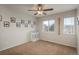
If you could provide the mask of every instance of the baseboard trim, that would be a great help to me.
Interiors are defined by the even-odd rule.
[[[47,40],[40,39],[40,40],[47,41],[48,42],[57,44],[69,47],[76,48],[76,49],[78,48],[70,46],[63,44],[62,44],[55,42]]]
[[[12,48],[19,46],[25,43],[28,43],[29,41],[25,42],[23,42],[19,44],[17,44],[13,46],[2,49],[0,51],[2,51]]]

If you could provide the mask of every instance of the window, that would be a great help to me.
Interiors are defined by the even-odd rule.
[[[64,18],[64,34],[74,34],[75,32],[75,28],[74,17],[67,17],[69,18]]]
[[[48,31],[48,21],[43,21],[43,30]]]
[[[54,20],[49,20],[49,31],[54,31],[55,20],[54,22]]]
[[[43,21],[43,30],[46,31],[54,31],[55,20],[47,20]]]

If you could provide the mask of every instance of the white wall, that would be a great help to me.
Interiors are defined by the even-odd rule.
[[[75,18],[76,14],[76,11],[74,10],[70,11],[65,12],[52,15],[44,17],[38,18],[38,26],[37,27],[40,33],[40,39],[43,40],[44,40],[57,43],[69,46],[74,47],[76,47],[76,35],[67,35],[63,34],[63,17],[66,16],[66,17],[70,16],[74,16]],[[48,20],[52,19],[53,17],[55,20],[55,31],[50,33],[51,32],[43,32],[42,29],[42,21],[44,20]],[[61,17],[60,24],[60,35],[58,35],[58,21],[57,17]]]
[[[25,13],[16,13],[15,11],[15,13],[11,11],[3,6],[0,6],[0,15],[4,16],[3,17],[3,20],[2,22],[0,22],[0,51],[3,50],[16,46],[27,42],[30,41],[30,31],[34,30],[33,29],[29,27],[30,28],[25,28],[25,27],[21,25],[21,28],[17,28],[16,25],[17,24],[10,23],[10,27],[8,28],[4,28],[3,26],[3,21],[4,21],[6,21],[4,20],[10,21],[10,17],[13,16],[15,16],[17,20],[23,19],[28,20],[35,20],[35,18]],[[62,17],[66,15],[67,16],[75,16],[75,12],[73,9],[72,11],[66,12],[61,13],[57,14],[44,17],[37,20],[37,29],[39,30],[40,34],[40,39],[43,40],[47,40],[48,41],[57,43],[69,46],[76,47],[76,40],[75,35],[65,35],[63,34],[63,30],[62,27],[63,29],[62,23],[63,25],[63,19],[61,19],[61,33],[62,34],[58,35],[58,28],[57,30],[58,26],[57,28],[58,23],[57,22],[57,17],[60,16]],[[47,19],[48,20],[53,18],[55,18],[56,19],[55,30],[54,32],[50,33],[48,33],[42,32],[42,28],[41,23],[42,21]]]
[[[79,27],[78,23],[79,19],[79,6],[77,9],[77,15],[78,19],[76,23],[77,23],[77,33],[76,31],[77,35],[77,51],[79,55]]]
[[[27,14],[18,13],[14,12],[16,13],[10,11],[9,8],[5,8],[5,7],[0,5],[0,15],[4,16],[3,17],[2,22],[0,22],[0,51],[3,50],[16,46],[27,42],[30,41],[30,31],[33,30],[33,29],[29,27],[30,28],[26,28],[22,25],[21,24],[21,28],[17,28],[15,23],[13,24],[14,23],[10,23],[10,26],[11,27],[7,28],[3,27],[3,21],[9,21],[10,22],[10,17],[12,16],[16,17],[16,18],[18,21],[22,19],[27,20],[35,20],[35,18],[31,16],[30,16]]]

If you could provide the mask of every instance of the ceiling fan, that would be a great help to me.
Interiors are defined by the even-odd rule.
[[[54,8],[44,9],[44,5],[42,4],[36,4],[38,5],[34,5],[34,9],[30,10],[27,11],[33,11],[37,12],[33,15],[42,15],[42,14],[46,15],[46,13],[44,12],[48,11],[52,11],[53,9]]]

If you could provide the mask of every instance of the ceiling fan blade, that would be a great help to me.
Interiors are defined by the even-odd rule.
[[[54,9],[52,8],[48,9],[44,9],[43,11],[52,11]]]
[[[36,10],[27,10],[30,11],[38,11]]]
[[[41,4],[37,4],[37,6],[44,6]]]
[[[43,12],[44,15],[48,15],[47,14]]]
[[[33,14],[35,15],[39,14],[37,13]]]

